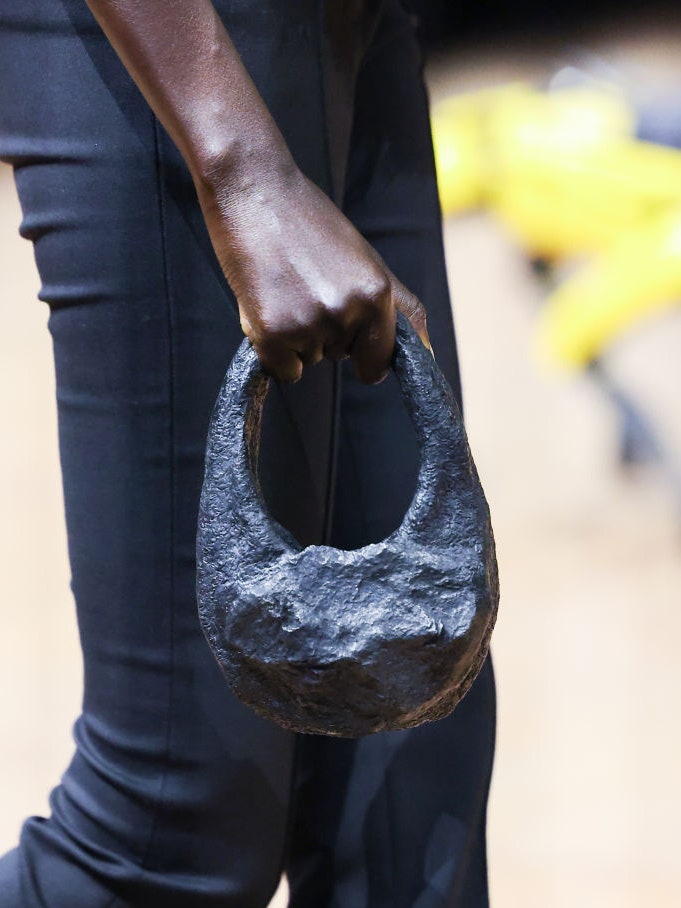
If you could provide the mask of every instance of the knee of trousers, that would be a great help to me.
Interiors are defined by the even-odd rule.
[[[19,847],[0,862],[0,904],[5,908],[83,908],[178,906],[267,906],[281,877],[289,804],[290,775],[292,770],[292,737],[254,716],[226,695],[220,704],[190,698],[185,707],[200,717],[192,729],[181,707],[168,727],[164,753],[158,753],[149,742],[113,740],[114,735],[84,714],[76,724],[77,751],[60,784],[51,794],[49,818],[30,817],[23,826]]]

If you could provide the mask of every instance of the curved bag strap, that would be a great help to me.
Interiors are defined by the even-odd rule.
[[[212,417],[206,456],[206,475],[216,487],[229,482],[233,492],[227,496],[202,496],[202,520],[228,521],[228,502],[237,501],[244,506],[239,522],[274,557],[299,551],[300,547],[293,537],[268,514],[257,476],[257,466],[263,406],[270,379],[262,372],[256,352],[246,338],[235,355],[225,377]],[[393,535],[396,539],[404,536],[417,537],[428,524],[432,508],[454,487],[458,488],[477,481],[459,409],[450,388],[435,361],[405,317],[398,312],[393,367],[417,436],[421,461],[416,493],[401,525]],[[223,514],[212,512],[219,500],[225,505]]]

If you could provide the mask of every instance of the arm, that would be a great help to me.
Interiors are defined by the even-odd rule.
[[[137,85],[179,149],[189,167],[216,254],[238,302],[242,327],[253,343],[265,369],[285,382],[299,379],[304,364],[313,363],[325,356],[336,360],[351,355],[362,381],[379,381],[388,371],[394,343],[395,307],[402,309],[427,344],[425,317],[421,304],[406,290],[330,199],[298,170],[282,136],[246,70],[210,0],[86,0]]]

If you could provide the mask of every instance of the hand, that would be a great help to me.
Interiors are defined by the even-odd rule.
[[[359,379],[367,383],[379,383],[389,371],[394,346],[396,309],[405,313],[426,346],[430,349],[424,307],[395,277],[382,260],[331,200],[293,165],[282,172],[269,170],[259,181],[252,174],[239,180],[213,180],[211,189],[198,192],[216,254],[238,302],[242,329],[252,342],[265,371],[283,382],[294,382],[301,378],[303,366],[316,363],[324,357],[335,361],[351,356]]]

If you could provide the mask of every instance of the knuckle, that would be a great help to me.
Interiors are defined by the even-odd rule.
[[[386,275],[379,274],[366,282],[362,289],[362,297],[365,304],[377,311],[382,310],[388,305],[390,298],[390,282]]]
[[[326,333],[335,336],[339,331],[346,332],[355,326],[384,313],[390,304],[391,296],[390,280],[380,271],[372,272],[353,280],[350,284],[329,293],[327,297],[321,300],[320,323]]]
[[[325,299],[321,299],[317,323],[319,333],[327,343],[337,341],[347,328],[356,318],[356,299],[350,294],[341,291],[330,295]]]

